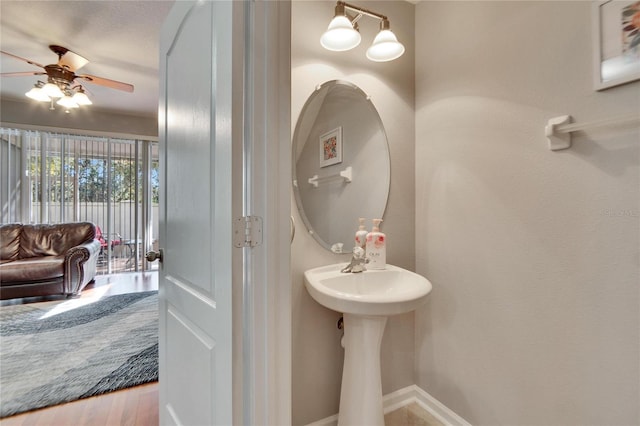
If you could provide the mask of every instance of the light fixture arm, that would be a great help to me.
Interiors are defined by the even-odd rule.
[[[357,31],[358,27],[357,23],[364,15],[360,13],[354,16],[347,13],[344,15],[348,17],[346,18],[349,18],[352,24]]]
[[[340,13],[346,16],[345,10],[349,10],[357,13],[358,15],[355,20],[360,19],[361,15],[366,15],[371,17],[377,19],[388,22],[388,18],[385,15],[379,14],[370,10],[362,8],[358,6],[347,3],[342,1],[338,1],[335,10],[337,15],[341,10],[342,12]]]

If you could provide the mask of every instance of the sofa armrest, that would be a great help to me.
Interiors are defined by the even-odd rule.
[[[64,265],[65,270],[64,277],[64,293],[68,296],[76,295],[96,276],[97,260],[101,247],[100,242],[96,240],[91,241],[74,247],[66,251]]]

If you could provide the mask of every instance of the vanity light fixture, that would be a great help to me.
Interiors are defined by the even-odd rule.
[[[396,59],[404,53],[405,49],[403,45],[398,41],[395,35],[390,29],[390,24],[387,17],[372,11],[338,0],[335,9],[335,15],[329,25],[327,30],[321,37],[320,42],[322,46],[329,50],[336,51],[344,51],[349,50],[359,45],[361,39],[357,23],[362,16],[368,16],[380,20],[380,31],[376,36],[372,44],[367,51],[366,55],[368,59],[377,62],[384,62]],[[356,15],[351,15],[346,11],[351,11],[356,13]]]

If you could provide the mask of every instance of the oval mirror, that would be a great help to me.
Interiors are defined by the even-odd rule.
[[[361,89],[349,82],[334,80],[320,85],[308,98],[299,116],[293,138],[293,186],[295,199],[301,216],[310,234],[326,249],[336,251],[337,244],[342,243],[346,253],[352,250],[359,217],[367,218],[366,227],[371,230],[371,218],[383,218],[388,196],[390,181],[390,160],[386,134],[378,112],[369,98]]]

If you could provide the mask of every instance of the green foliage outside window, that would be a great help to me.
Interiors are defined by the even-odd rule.
[[[51,202],[72,202],[74,198],[74,190],[77,179],[78,197],[80,202],[105,202],[109,199],[108,186],[108,179],[110,175],[111,202],[135,201],[136,185],[136,174],[138,174],[138,194],[142,194],[142,184],[141,167],[136,166],[135,161],[128,159],[112,159],[110,174],[108,172],[108,160],[98,158],[81,158],[76,161],[71,157],[67,157],[63,167],[60,156],[49,156],[45,159],[47,175],[47,191],[45,199]],[[39,155],[35,155],[30,163],[30,173],[32,185],[32,201],[42,201],[41,170],[41,163]],[[159,196],[158,183],[158,162],[153,160],[151,172],[151,189],[152,203],[157,205]]]

